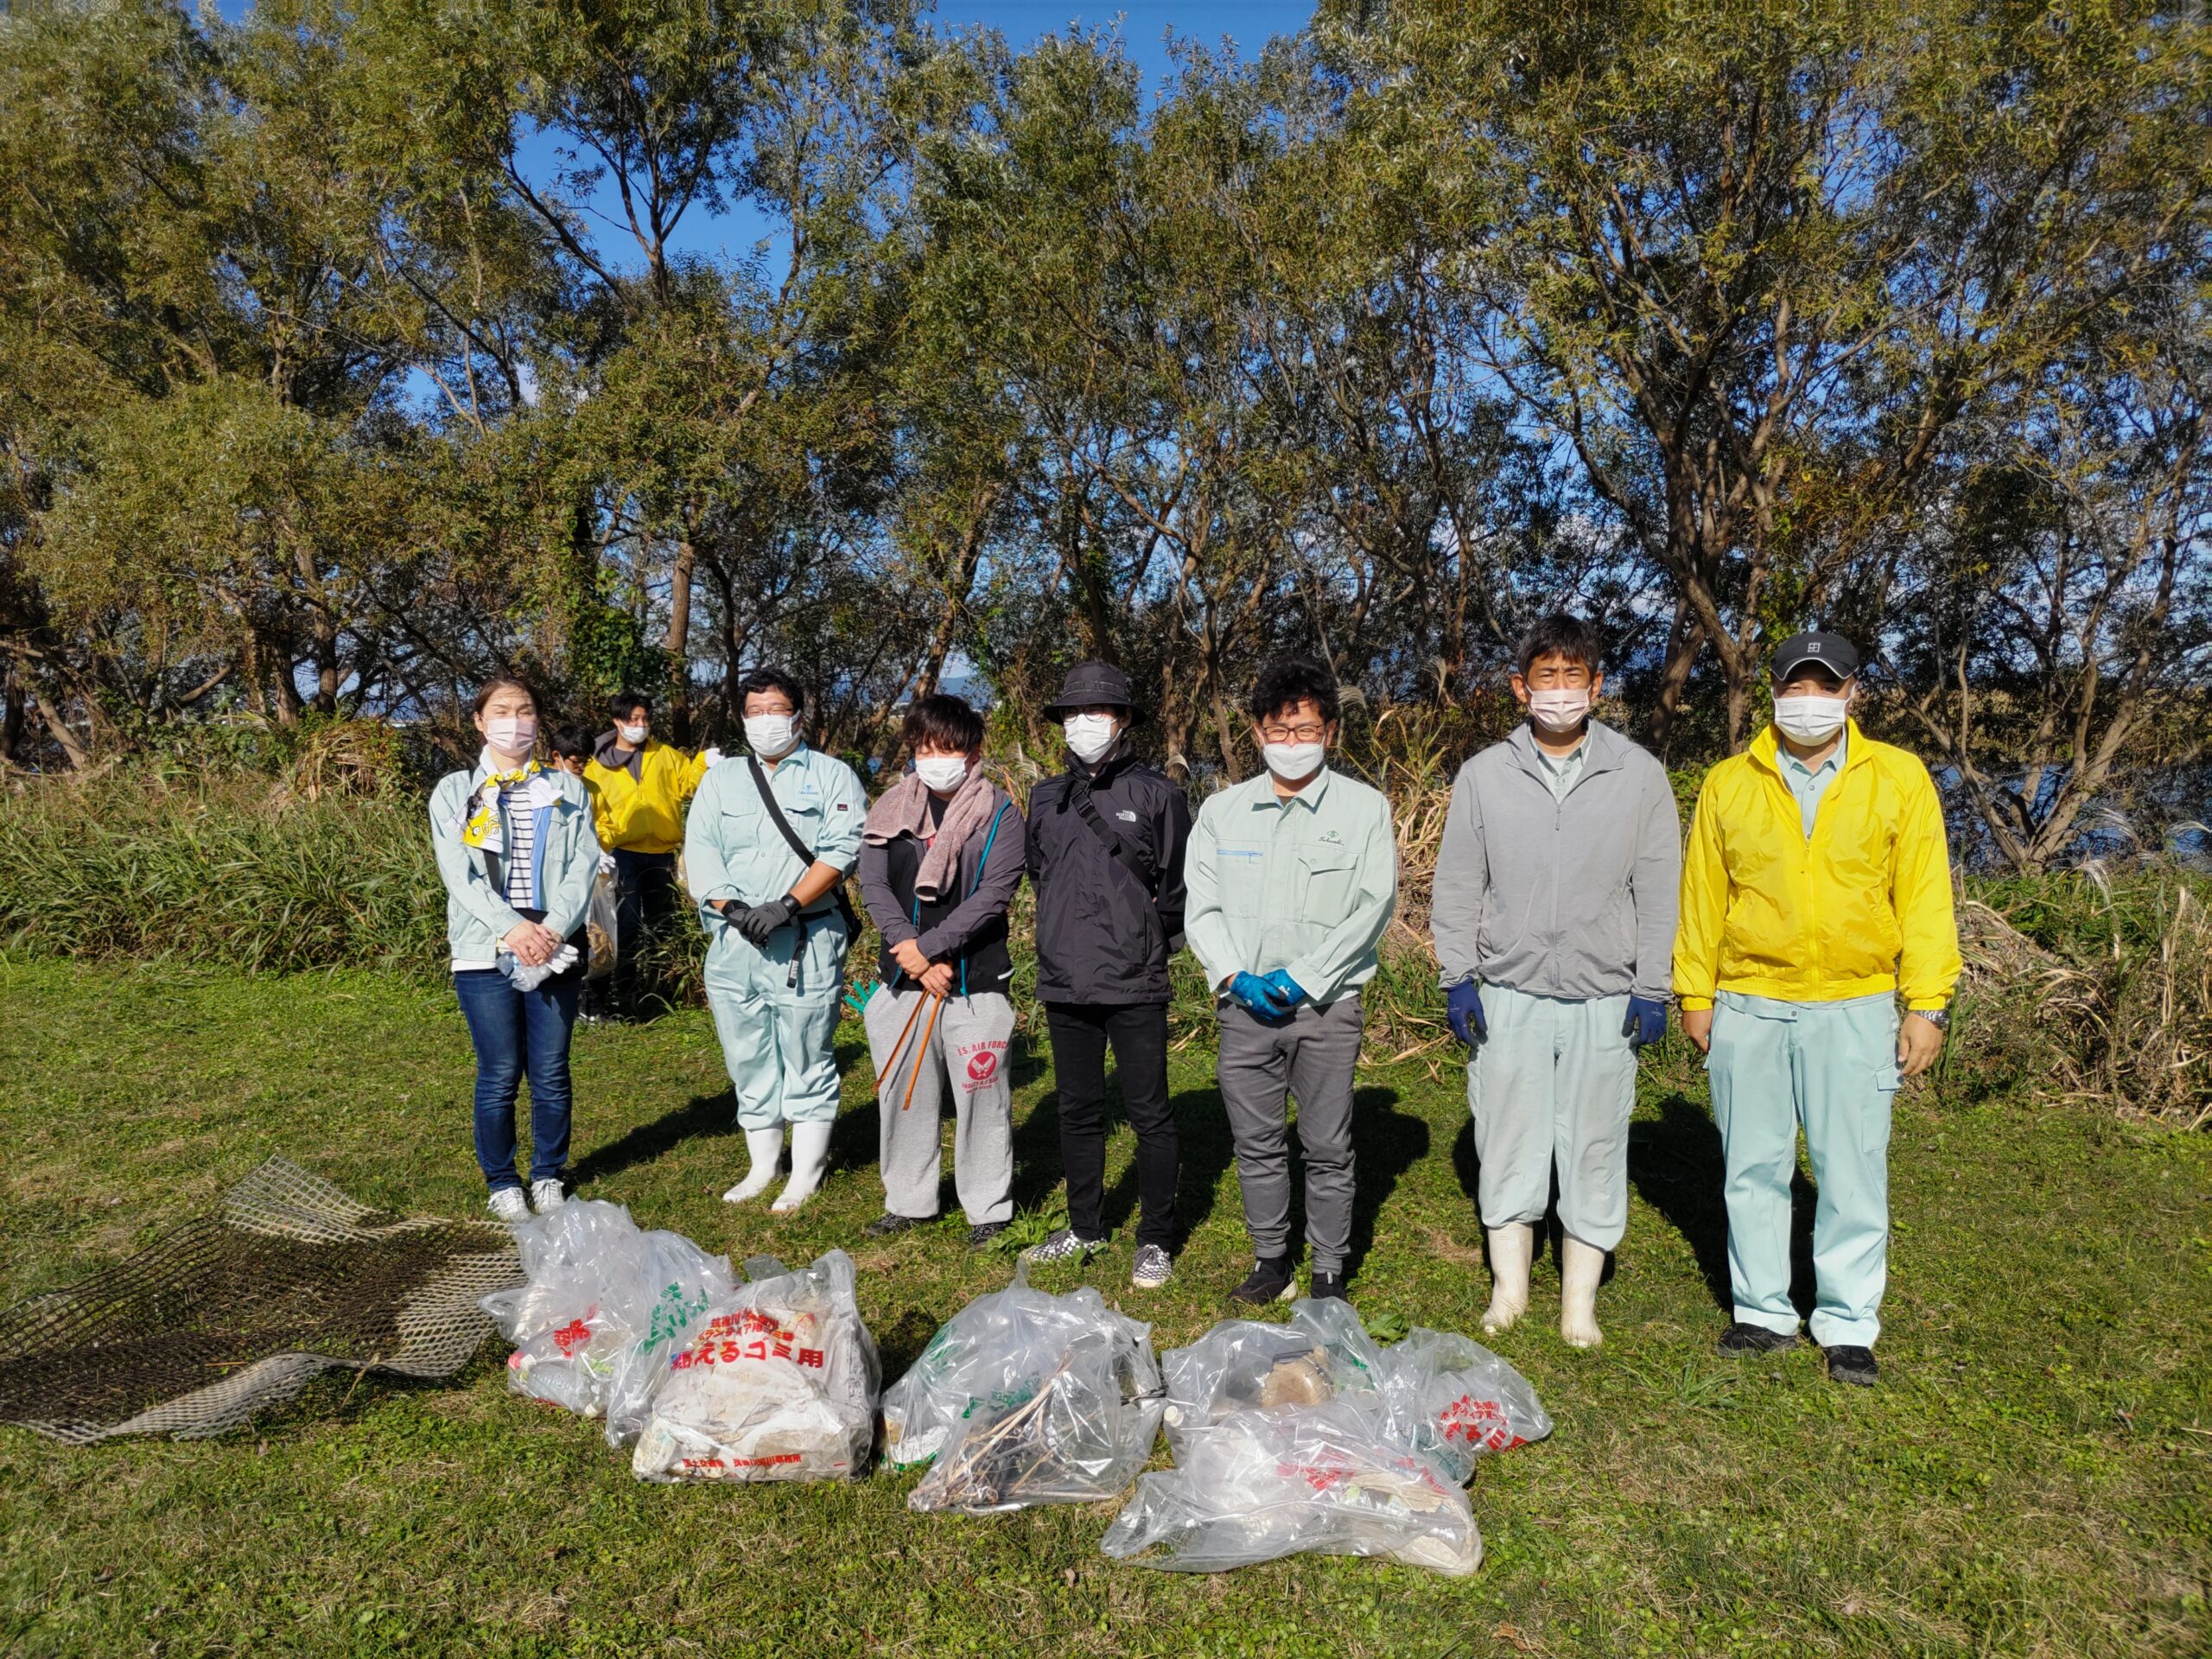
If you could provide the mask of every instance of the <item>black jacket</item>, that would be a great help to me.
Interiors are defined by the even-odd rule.
[[[1007,909],[1021,880],[1025,861],[1023,817],[1007,795],[994,788],[995,817],[974,832],[962,854],[960,891],[932,903],[918,901],[913,888],[926,847],[918,837],[905,834],[885,844],[863,843],[857,867],[863,901],[882,938],[877,972],[883,982],[901,988],[904,976],[891,950],[900,941],[913,939],[926,957],[954,964],[957,995],[1009,994],[1013,967],[1008,944]]]
[[[1042,1001],[1103,1005],[1167,1004],[1169,941],[1180,937],[1186,900],[1182,864],[1192,819],[1182,791],[1161,772],[1116,752],[1091,775],[1079,769],[1046,779],[1033,789],[1029,801],[1027,868],[1036,892],[1037,997]],[[1144,883],[1116,858],[1076,808],[1086,792],[1102,822],[1150,876]]]

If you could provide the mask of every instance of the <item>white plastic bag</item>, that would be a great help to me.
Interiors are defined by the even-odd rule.
[[[1455,1577],[1472,1573],[1482,1560],[1481,1539],[1465,1492],[1430,1459],[1392,1442],[1369,1409],[1335,1401],[1288,1409],[1233,1411],[1207,1424],[1185,1424],[1174,1470],[1142,1475],[1132,1498],[1105,1533],[1101,1548],[1109,1555],[1170,1570],[1220,1571],[1303,1552],[1388,1557]]]
[[[633,1473],[650,1480],[806,1480],[856,1477],[865,1471],[873,1442],[880,1374],[876,1350],[856,1307],[854,1264],[845,1252],[833,1249],[806,1269],[789,1273],[770,1257],[747,1262],[749,1279],[687,1326],[688,1337],[655,1362],[658,1375],[632,1458]]]
[[[729,1300],[736,1286],[727,1256],[710,1256],[689,1239],[670,1231],[645,1233],[647,1250],[645,1281],[653,1292],[636,1339],[614,1357],[606,1389],[606,1434],[610,1446],[628,1445],[642,1430],[668,1357],[685,1342],[712,1306]]]
[[[908,1465],[936,1460],[908,1500],[917,1511],[1000,1512],[1040,1503],[1082,1503],[1108,1498],[1124,1490],[1148,1459],[1165,1403],[1148,1326],[1113,1312],[1092,1287],[1057,1297],[1028,1287],[1025,1265],[1007,1290],[977,1298],[941,1328],[925,1352],[884,1398],[887,1461]]]
[[[479,1303],[516,1347],[509,1360],[509,1382],[515,1390],[588,1417],[604,1410],[607,1386],[618,1357],[639,1334],[652,1300],[647,1240],[622,1206],[599,1201],[574,1200],[514,1228],[526,1282],[522,1287],[486,1294]]]
[[[1481,1456],[1544,1439],[1554,1427],[1527,1379],[1498,1356],[1464,1336],[1415,1326],[1402,1342],[1380,1349],[1383,1389],[1394,1432],[1402,1442],[1430,1457],[1457,1482],[1465,1484]]]

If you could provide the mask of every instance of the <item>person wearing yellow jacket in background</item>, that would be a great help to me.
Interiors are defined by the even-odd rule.
[[[1817,1299],[1809,1327],[1834,1381],[1872,1384],[1888,1243],[1887,1156],[1894,1092],[1937,1058],[1961,967],[1943,811],[1926,766],[1907,751],[1869,739],[1848,716],[1859,659],[1853,645],[1834,633],[1807,632],[1785,639],[1773,654],[1774,721],[1745,751],[1713,766],[1701,785],[1684,862],[1673,978],[1685,1032],[1707,1054],[1713,1113],[1723,1139],[1733,1320],[1718,1344],[1725,1355],[1768,1353],[1796,1344],[1800,1323],[1789,1295],[1790,1189],[1801,1122],[1818,1193],[1813,1239]]]
[[[645,937],[658,934],[677,909],[677,853],[684,842],[686,805],[720,752],[710,747],[694,756],[651,737],[652,702],[643,694],[625,690],[610,707],[613,727],[600,737],[582,776],[592,791],[600,842],[613,856],[616,880],[617,958],[608,990],[615,1011],[634,1013],[637,998],[636,955]]]

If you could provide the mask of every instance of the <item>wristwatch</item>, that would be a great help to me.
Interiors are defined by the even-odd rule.
[[[1948,1007],[1937,1009],[1913,1011],[1919,1017],[1934,1026],[1940,1031],[1947,1033],[1950,1020],[1950,1012]]]

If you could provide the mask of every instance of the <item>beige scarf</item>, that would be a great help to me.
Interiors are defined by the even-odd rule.
[[[924,856],[915,883],[917,898],[933,903],[958,887],[960,853],[972,836],[989,822],[995,804],[995,789],[978,764],[945,805],[938,828]],[[870,845],[884,845],[903,835],[925,837],[930,791],[918,776],[910,772],[873,804],[863,824],[863,840]]]

